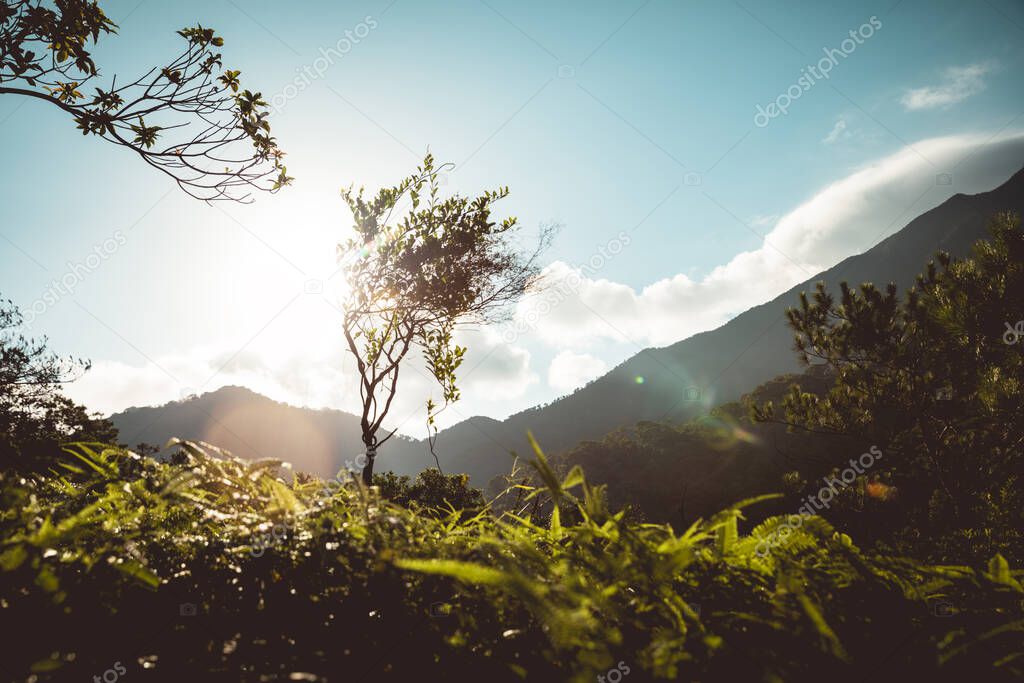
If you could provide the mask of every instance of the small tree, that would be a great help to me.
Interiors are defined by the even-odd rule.
[[[956,532],[967,538],[1008,532],[1019,540],[1024,500],[1020,483],[1024,480],[1024,355],[1021,350],[1024,291],[1024,236],[1019,217],[1005,212],[993,218],[990,239],[977,242],[969,259],[954,259],[941,252],[901,300],[894,284],[882,291],[867,283],[856,290],[843,282],[837,299],[820,284],[813,298],[801,293],[800,306],[787,312],[801,361],[826,365],[834,382],[823,396],[794,387],[783,402],[779,418],[772,403],[754,408],[757,419],[782,421],[797,430],[843,437],[878,446],[886,456],[872,476],[891,473],[905,519],[928,538]]]
[[[228,69],[217,75],[222,66],[221,53],[213,51],[225,42],[212,29],[196,26],[177,32],[187,43],[182,53],[164,65],[155,66],[133,81],[118,85],[115,76],[106,90],[96,86],[91,96],[84,92],[88,83],[101,75],[87,48],[90,40],[95,44],[101,35],[116,32],[116,26],[96,3],[83,0],[58,0],[50,4],[37,0],[8,0],[0,6],[0,94],[25,96],[47,102],[69,113],[84,135],[93,134],[134,151],[148,164],[173,178],[186,193],[203,200],[247,200],[252,189],[274,191],[291,182],[281,161],[283,154],[270,134],[266,106],[259,93],[240,89],[240,71]]]
[[[20,470],[44,469],[52,465],[61,443],[78,440],[102,441],[109,443],[116,441],[117,431],[109,421],[92,414],[63,395],[59,388],[65,383],[72,381],[89,368],[89,364],[79,359],[58,357],[47,350],[45,338],[40,340],[27,338],[19,331],[22,321],[21,314],[12,302],[0,299],[0,470]]]
[[[507,315],[512,304],[538,281],[538,256],[550,241],[551,229],[543,229],[536,249],[523,255],[510,240],[518,228],[514,216],[497,223],[491,220],[491,205],[509,194],[506,187],[470,199],[456,195],[446,199],[439,198],[438,176],[446,167],[436,168],[429,153],[415,174],[367,199],[362,188],[342,192],[353,214],[356,235],[338,248],[349,286],[343,325],[347,346],[355,358],[360,378],[362,440],[368,453],[362,480],[370,485],[377,450],[395,431],[378,441],[377,435],[395,397],[401,364],[414,346],[422,351],[430,372],[441,388],[442,408],[460,397],[455,376],[466,349],[453,343],[452,334],[457,324],[492,322]],[[427,400],[428,429],[434,430],[438,404]],[[400,201],[409,201],[409,210],[400,221],[390,221]]]

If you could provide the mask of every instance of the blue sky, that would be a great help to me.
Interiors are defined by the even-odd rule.
[[[463,401],[447,420],[483,413],[498,417],[563,394],[647,346],[664,345],[718,324],[887,235],[952,193],[988,190],[1023,165],[1024,96],[1018,83],[1024,54],[1024,8],[1008,0],[973,3],[913,0],[851,3],[615,2],[313,2],[108,0],[101,3],[121,32],[102,41],[95,55],[105,74],[136,74],[177,54],[177,29],[199,21],[225,36],[225,65],[242,70],[243,82],[281,105],[271,121],[297,185],[247,206],[208,206],[191,200],[124,150],[81,136],[63,113],[42,103],[0,95],[0,142],[5,150],[0,189],[0,292],[28,309],[68,270],[113,236],[118,247],[32,322],[32,332],[49,336],[54,350],[90,357],[97,367],[70,392],[102,411],[175,399],[183,392],[239,382],[291,403],[350,407],[354,385],[346,372],[333,311],[305,287],[333,271],[334,246],[350,226],[337,190],[353,182],[373,188],[408,174],[428,146],[439,159],[456,163],[447,188],[467,193],[506,184],[513,192],[500,209],[521,219],[527,236],[544,222],[563,226],[546,259],[555,275],[566,276],[625,232],[629,244],[589,272],[570,297],[511,336],[499,329],[466,331],[471,347]],[[862,36],[828,73],[802,89],[799,79],[830,50],[841,50],[852,30]],[[422,405],[429,387],[414,368],[404,380],[400,422]],[[758,126],[754,114],[798,84],[787,111]],[[323,69],[322,51],[345,46]]]

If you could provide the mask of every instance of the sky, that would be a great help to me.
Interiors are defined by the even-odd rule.
[[[469,351],[461,372],[462,400],[440,417],[441,426],[478,414],[499,418],[572,392],[644,348],[667,345],[723,323],[851,255],[861,253],[953,194],[989,191],[1024,166],[1024,97],[1019,80],[1024,53],[1024,5],[1008,0],[969,3],[915,0],[847,3],[777,2],[542,2],[454,1],[317,2],[104,0],[101,5],[120,28],[93,52],[104,76],[139,74],[175,56],[182,42],[174,31],[199,22],[223,35],[225,66],[241,70],[243,85],[262,92],[275,110],[270,121],[296,184],[275,195],[260,194],[251,205],[197,203],[127,151],[79,133],[67,116],[47,103],[0,95],[0,293],[31,313],[30,334],[47,336],[52,350],[91,359],[92,370],[67,388],[70,396],[103,413],[165,402],[237,383],[294,405],[354,409],[358,389],[339,328],[336,245],[350,234],[351,219],[338,192],[342,187],[390,185],[411,172],[427,150],[453,167],[444,189],[469,195],[507,184],[511,191],[496,213],[519,218],[524,245],[546,224],[560,229],[543,262],[552,289],[521,302],[511,323],[460,331]],[[423,436],[423,404],[432,388],[416,362],[403,373],[391,423],[412,436]],[[66,293],[48,297],[56,281],[72,282]]]

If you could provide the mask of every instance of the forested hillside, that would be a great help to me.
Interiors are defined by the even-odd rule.
[[[1024,170],[993,191],[971,196],[959,195],[910,222],[906,227],[861,255],[853,256],[768,302],[743,313],[725,325],[661,349],[647,349],[571,395],[543,407],[532,408],[502,421],[476,416],[440,432],[436,446],[444,471],[469,473],[475,486],[486,487],[491,478],[510,471],[513,452],[527,453],[526,431],[532,431],[555,453],[644,421],[686,421],[729,403],[779,375],[802,371],[792,350],[792,333],[786,325],[785,310],[796,303],[800,292],[813,291],[818,281],[835,288],[841,282],[911,285],[922,266],[939,250],[964,257],[976,240],[986,236],[988,220],[999,211],[1024,211]],[[195,400],[176,402],[161,407],[133,409],[111,416],[126,443],[164,444],[172,436],[210,441],[244,457],[260,457],[260,451],[272,452],[297,440],[305,446],[298,468],[331,477],[358,451],[358,417],[339,411],[313,411],[281,405],[245,390],[226,388]],[[396,438],[382,448],[380,467],[412,476],[434,463],[426,441]],[[865,226],[865,242],[883,227]]]

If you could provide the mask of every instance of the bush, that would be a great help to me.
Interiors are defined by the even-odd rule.
[[[525,496],[549,501],[549,519],[456,509],[428,514],[394,503],[358,483],[327,490],[320,481],[290,477],[278,461],[245,462],[197,444],[183,443],[181,464],[155,462],[121,449],[82,444],[69,447],[63,475],[0,476],[3,500],[0,617],[8,651],[2,666],[23,681],[86,679],[119,663],[134,680],[593,680],[621,662],[630,668],[629,680],[805,680],[825,672],[840,679],[914,674],[914,679],[959,679],[981,670],[995,679],[1021,675],[1021,575],[997,556],[984,568],[926,566],[901,557],[868,555],[820,518],[771,518],[744,537],[736,532],[747,500],[677,535],[667,525],[635,524],[608,509],[602,488],[589,486],[578,467],[559,480],[538,448],[533,466],[545,486]]]
[[[485,506],[482,492],[469,486],[469,477],[465,474],[455,474],[445,475],[436,469],[428,469],[419,473],[413,483],[407,475],[396,475],[392,472],[374,474],[373,483],[377,487],[382,498],[403,506],[411,506],[427,514],[434,513],[443,514],[452,510],[479,511]]]

